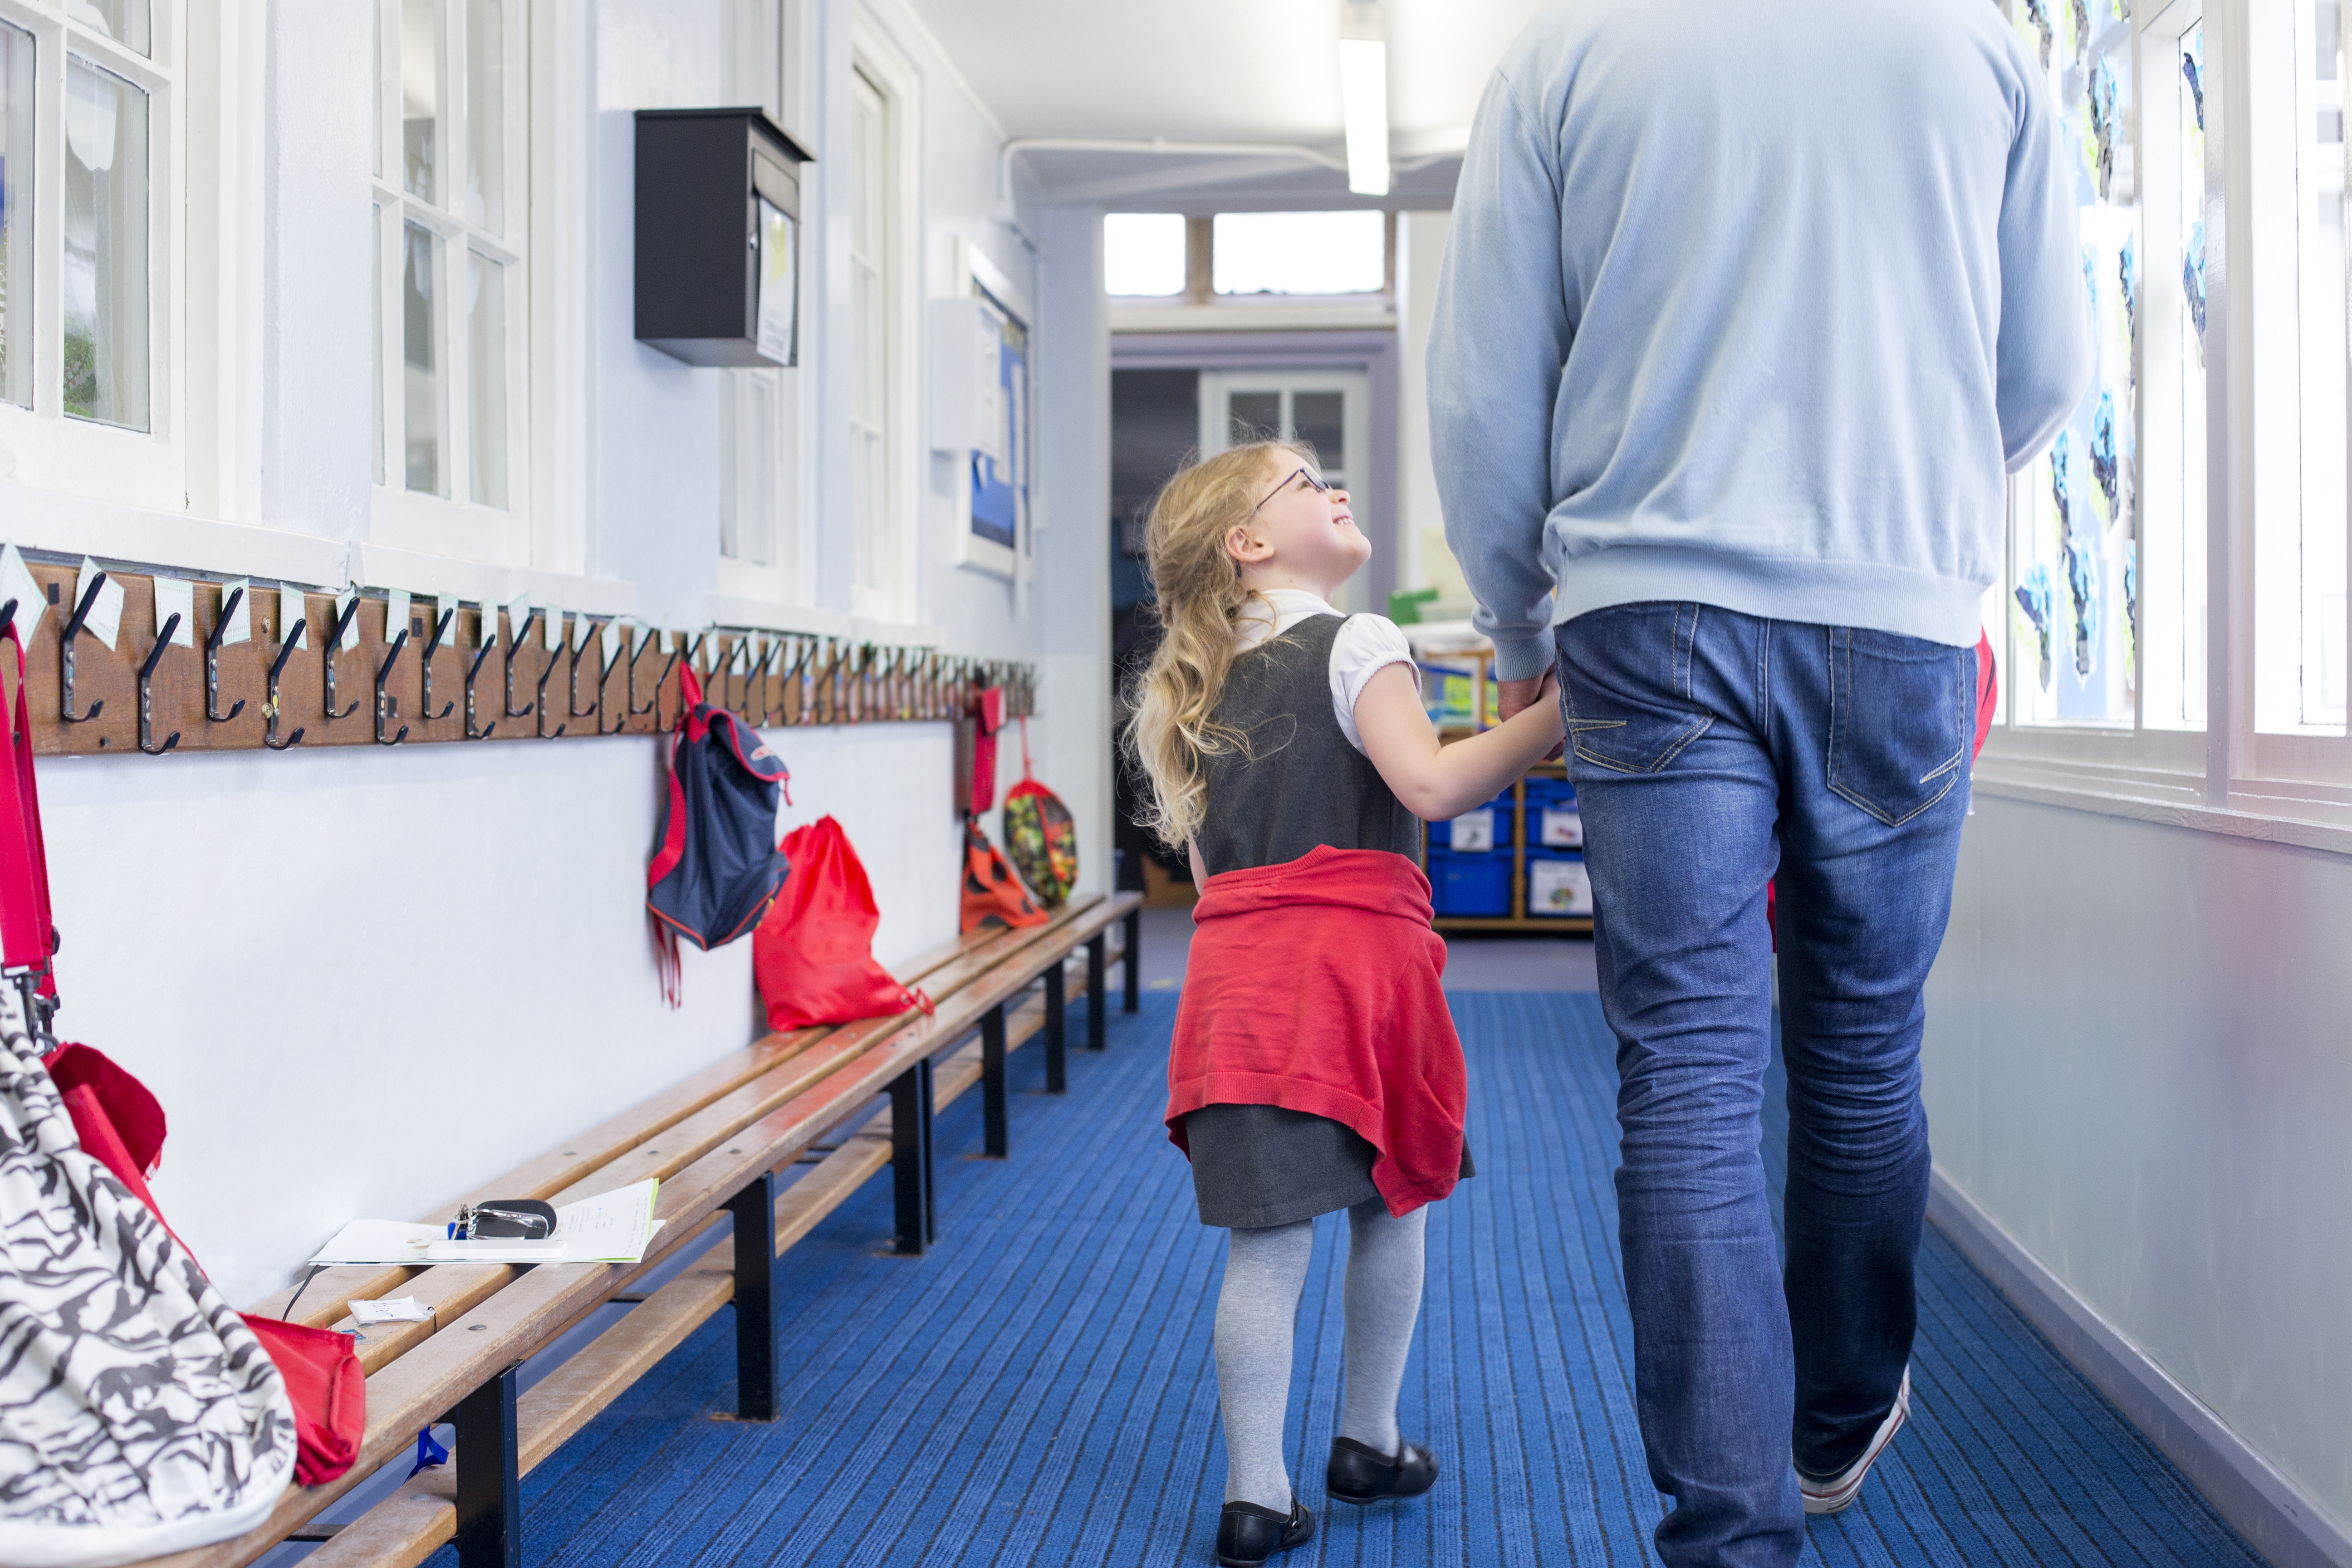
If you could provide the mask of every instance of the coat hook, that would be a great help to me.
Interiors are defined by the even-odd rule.
[[[16,598],[9,598],[4,603],[0,603],[0,640],[5,640],[10,634],[18,603]]]
[[[217,658],[222,640],[229,622],[244,597],[245,590],[241,587],[231,591],[205,644],[205,712],[208,721],[218,723],[236,720],[246,705],[245,700],[238,700],[227,714],[217,711],[218,679]]]
[[[488,726],[478,726],[476,683],[483,663],[497,646],[498,608],[493,605],[486,605],[482,612],[485,631],[479,649],[468,668],[465,684],[465,740],[488,739],[496,728],[496,721]]]
[[[356,700],[347,709],[337,712],[337,677],[336,652],[357,613],[362,599],[355,594],[351,602],[339,616],[324,647],[324,715],[329,721],[348,718],[356,712],[360,703]]]
[[[169,616],[141,668],[138,677],[139,702],[139,749],[148,754],[160,756],[175,748],[182,737],[175,730],[161,746],[152,744],[152,676],[164,650],[168,647],[180,622],[181,616],[175,612]]]
[[[454,621],[456,611],[454,607],[441,610],[421,655],[422,665],[421,719],[430,723],[447,718],[455,707],[446,701],[437,714],[434,712],[431,699],[433,692],[433,659]]]
[[[628,663],[628,689],[625,705],[628,718],[640,717],[655,711],[658,705],[659,686],[657,682],[655,699],[641,708],[635,701],[637,666],[646,647],[656,643],[659,639],[658,632],[655,637],[646,638],[625,653]],[[624,726],[616,725],[615,733]]]
[[[394,746],[406,739],[410,726],[403,725],[395,735],[387,738],[385,732],[388,719],[396,711],[395,703],[387,691],[387,681],[411,634],[404,627],[392,645],[374,679],[375,710],[374,724],[376,743]]]
[[[653,700],[646,711],[653,711],[658,708],[661,693],[687,650],[677,646],[677,634],[669,634],[672,644],[671,653],[656,682],[656,689]],[[656,732],[660,729],[656,711]]]
[[[74,713],[77,640],[107,580],[107,574],[101,571],[93,574],[91,583],[82,595],[76,610],[62,632],[60,662],[61,719],[68,724],[97,720],[103,709],[103,700],[92,703],[86,712]]]
[[[524,710],[526,714],[535,710],[540,715],[539,732],[541,738],[560,738],[568,727],[568,723],[559,724],[551,733],[545,730],[545,719],[551,715],[547,696],[547,685],[562,660],[561,647],[548,655],[548,658],[537,683],[535,702]]]
[[[603,733],[603,684],[601,677],[596,689],[596,702],[589,708],[583,710],[578,704],[578,668],[581,658],[590,645],[590,638],[599,627],[590,627],[576,634],[569,662],[569,711],[572,718],[587,717],[593,714],[597,718],[597,733]],[[609,675],[609,667],[604,672]]]
[[[629,646],[629,639],[625,627],[621,645],[609,660],[599,656],[597,683],[597,706],[592,710],[597,715],[596,734],[621,734],[625,729],[629,719],[635,711],[634,704],[634,659]],[[625,661],[628,665],[629,690],[625,691],[620,713],[610,730],[606,730],[603,722],[605,689],[614,670]]]
[[[768,651],[756,671],[759,679],[761,698],[759,709],[759,718],[755,721],[746,719],[757,727],[766,727],[772,704],[772,685],[771,675],[782,650],[782,643],[781,638],[770,645]],[[746,686],[747,708],[750,682],[747,678]]]
[[[299,727],[282,743],[277,737],[281,707],[278,697],[280,679],[286,664],[302,640],[308,618],[298,616],[293,625],[285,630],[280,650],[268,671],[264,715],[267,721],[265,746],[276,751],[287,751],[302,740],[305,731]]]
[[[507,644],[505,658],[505,718],[529,717],[539,706],[535,703],[517,709],[514,700],[514,657],[526,644],[531,627],[540,618],[540,609],[534,605],[520,626],[514,628]],[[486,609],[485,615],[496,615],[495,610]]]

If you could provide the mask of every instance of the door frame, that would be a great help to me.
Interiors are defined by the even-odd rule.
[[[1356,496],[1360,523],[1375,546],[1368,569],[1372,611],[1385,614],[1389,595],[1397,586],[1403,550],[1399,520],[1399,337],[1392,330],[1271,332],[1121,332],[1111,336],[1112,369],[1361,369],[1368,379],[1368,453],[1364,471],[1370,493]]]

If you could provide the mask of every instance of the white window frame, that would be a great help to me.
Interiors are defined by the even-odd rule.
[[[2204,25],[2207,160],[2207,716],[2202,731],[2021,724],[2011,706],[1996,726],[1978,771],[1978,787],[1989,793],[2352,853],[2352,738],[2340,733],[2271,733],[2257,730],[2254,674],[2262,639],[2257,616],[2258,530],[2274,520],[2291,524],[2301,504],[2298,471],[2273,446],[2298,425],[2294,368],[2276,363],[2295,356],[2294,205],[2263,173],[2294,157],[2286,115],[2301,101],[2284,74],[2294,67],[2301,0],[2179,0],[2137,7],[2136,158],[2145,194],[2163,160],[2149,160],[2149,36],[2200,13]],[[2017,637],[2004,600],[1997,636],[2004,683],[2029,679],[2035,652]],[[2143,472],[2150,459],[2148,378],[2142,374],[2137,449]],[[2143,372],[2151,350],[2144,293],[2141,348]],[[2164,247],[2150,244],[2144,276],[2153,276]]]
[[[916,623],[921,618],[918,521],[923,491],[920,446],[921,161],[921,79],[896,45],[861,10],[853,19],[852,66],[883,98],[886,108],[887,232],[881,270],[886,299],[887,387],[882,436],[886,497],[877,526],[887,558],[886,581],[860,582],[856,563],[864,549],[860,519],[850,519],[851,606],[853,616],[878,622]],[[846,142],[837,156],[845,184],[854,180]],[[848,354],[860,350],[853,334],[841,345]],[[840,216],[851,222],[846,203]]]
[[[190,56],[186,0],[152,0],[152,57],[114,43],[97,30],[69,20],[66,0],[0,0],[0,18],[34,35],[36,60],[34,184],[34,404],[30,409],[0,403],[0,443],[8,454],[0,477],[44,489],[173,512],[187,507],[186,228],[183,221],[187,176],[186,63]],[[66,80],[68,51],[133,83],[149,95],[149,428],[137,431],[68,416],[62,405],[62,266]],[[215,168],[208,180],[233,178],[229,171]]]
[[[719,551],[709,614],[721,624],[769,624],[775,609],[806,605],[814,574],[807,518],[814,513],[813,403],[803,367],[720,369],[719,373],[720,465]],[[758,105],[787,130],[799,126],[805,99],[806,9],[798,0],[730,0],[724,19],[728,31],[728,102]],[[808,260],[816,254],[811,220],[822,204],[803,198],[798,282],[809,275]],[[803,307],[803,365],[811,360],[805,340],[812,315]]]
[[[461,205],[448,208],[406,193],[401,174],[401,0],[373,0],[379,37],[382,169],[373,175],[378,286],[374,297],[383,417],[373,436],[383,478],[373,485],[372,542],[396,549],[462,561],[512,566],[558,565],[534,530],[535,447],[532,422],[536,285],[534,257],[546,253],[535,203],[533,35],[541,8],[530,0],[506,0],[503,9],[506,73],[503,95],[504,232],[493,234],[469,222]],[[400,283],[404,227],[413,222],[440,238],[437,288],[443,290],[438,350],[444,392],[446,498],[407,489],[404,469],[402,307]],[[505,267],[508,507],[502,510],[471,501],[471,364],[465,308],[465,272],[477,250]],[[446,0],[439,200],[462,202],[463,172],[468,143],[465,0]]]

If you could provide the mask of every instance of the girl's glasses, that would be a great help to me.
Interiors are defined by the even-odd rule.
[[[1332,488],[1331,484],[1309,468],[1303,466],[1280,483],[1252,510],[1251,518],[1266,504],[1288,489],[1293,480],[1302,479],[1310,487],[1319,492],[1328,493]]]

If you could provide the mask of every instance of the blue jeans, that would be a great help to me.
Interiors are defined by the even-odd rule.
[[[1773,621],[1694,604],[1643,603],[1580,616],[1556,631],[1571,771],[1586,827],[1601,1005],[1618,1041],[1621,1240],[1634,1340],[1636,1402],[1654,1484],[1676,1500],[1655,1536],[1667,1566],[1793,1564],[1805,1537],[1795,1471],[1832,1475],[1856,1459],[1894,1404],[1915,1336],[1914,1274],[1930,1168],[1918,1068],[1924,982],[1946,928],[1969,784],[1976,678],[1974,651],[1864,629]],[[1785,1271],[1777,1261],[1759,1141],[1773,1001],[1766,886],[1776,878],[1782,1032],[1789,1116]]]

